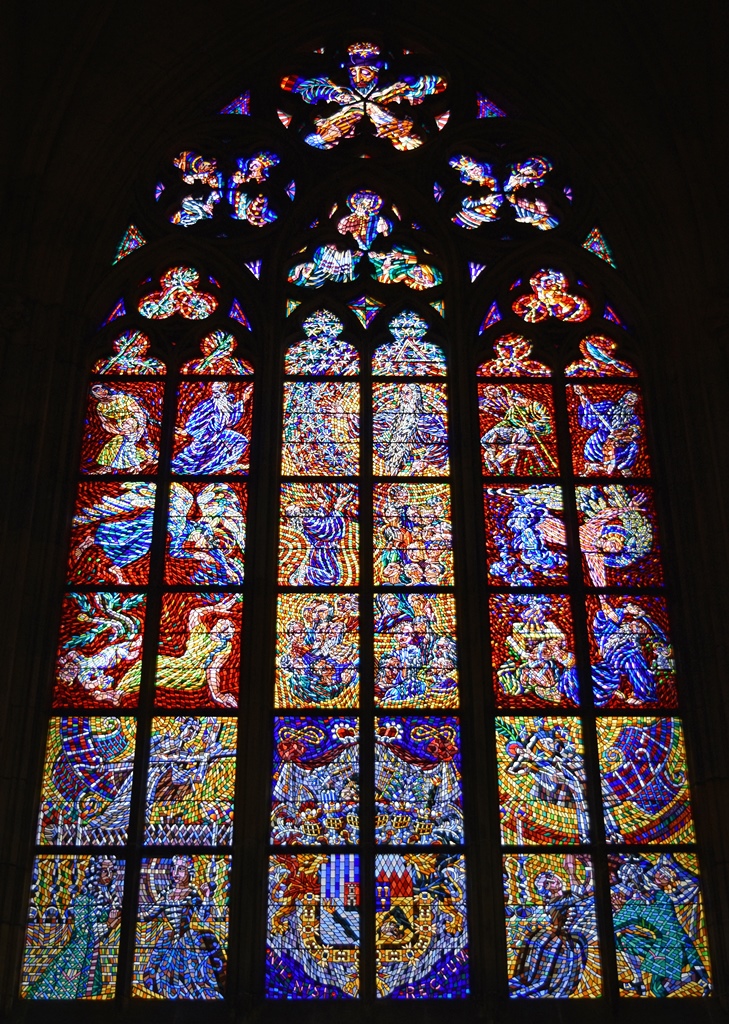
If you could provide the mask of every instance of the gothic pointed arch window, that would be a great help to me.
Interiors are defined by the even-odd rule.
[[[504,1000],[695,997],[710,995],[711,981],[679,697],[636,337],[624,324],[610,289],[615,257],[558,153],[535,151],[502,108],[481,92],[456,91],[436,55],[360,35],[291,58],[274,102],[253,87],[226,102],[153,169],[156,181],[115,250],[108,312],[90,346],[90,378],[43,768],[20,992],[24,1001],[183,1001],[274,1006],[290,1001],[456,1000],[475,1009],[487,991]],[[485,910],[493,879],[503,879],[504,905],[497,918]]]

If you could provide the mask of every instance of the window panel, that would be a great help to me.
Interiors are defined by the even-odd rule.
[[[450,487],[446,484],[433,483],[429,484],[375,484],[373,501],[374,507],[375,556],[374,569],[375,584],[432,586],[436,585],[447,586],[453,584],[453,569],[451,545]]]
[[[375,383],[373,387],[373,418],[374,450],[373,471],[376,475],[413,477],[447,475],[449,471],[447,420],[447,397],[445,385],[429,383]]]
[[[352,708],[358,705],[359,679],[359,624],[357,595],[316,593],[298,594],[279,594],[278,605],[275,708]]]
[[[478,384],[478,392],[483,470],[489,476],[549,476],[558,474],[557,442],[551,386],[544,384]]]
[[[53,696],[53,707],[135,707],[138,701],[142,646],[146,608],[146,595],[142,593],[94,592],[67,594],[63,601]]]
[[[579,702],[579,687],[570,603],[567,595],[541,594],[492,594],[489,599],[493,679],[496,704],[501,708],[533,708],[555,706],[576,706]]]
[[[149,581],[149,553],[151,544],[156,488],[155,484],[144,481],[128,481],[120,483],[83,482],[79,484],[76,508],[72,525],[68,575],[70,584],[117,584],[144,585]]]
[[[359,385],[348,382],[285,382],[284,387],[284,440],[282,462],[283,475],[318,476],[349,476],[357,474],[359,462]]]
[[[634,386],[613,383],[604,385],[571,385],[566,387],[574,471],[577,476],[595,475],[627,478],[649,476],[650,470],[645,440],[644,417],[640,391]]]
[[[279,540],[279,584],[293,586],[356,586],[359,581],[359,522],[358,487],[352,484],[287,482],[281,485],[281,514]]]
[[[142,859],[132,990],[134,996],[150,999],[218,1000],[224,997],[227,960],[230,857],[204,854],[178,855]]]
[[[270,856],[269,873],[268,924],[266,959],[266,994],[269,999],[323,999],[356,998],[359,992],[359,857],[355,854],[290,854]]]
[[[230,845],[232,841],[233,807],[237,746],[237,724],[234,719],[211,717],[154,717],[152,721],[148,767],[145,815],[145,845],[203,846]]]
[[[165,582],[171,584],[225,585],[235,586],[243,583],[247,498],[246,484],[240,483],[214,482],[210,483],[192,482],[182,483],[171,483],[168,520],[167,555],[165,567]]]
[[[359,842],[359,724],[356,718],[320,718],[292,716],[274,718],[274,748],[271,820],[271,842],[277,845],[299,844],[304,846],[339,845]]]
[[[562,487],[545,484],[530,484],[505,487],[485,486],[484,501],[486,524],[486,545],[489,577],[492,583],[514,586],[558,585],[567,583],[566,531],[564,521]]]
[[[96,474],[137,474],[156,472],[159,454],[159,434],[164,385],[157,383],[125,382],[121,383],[93,382],[90,389],[81,457],[81,471]]]
[[[252,413],[253,385],[237,382],[221,381],[205,382],[182,382],[179,389],[176,425],[171,467],[175,474],[186,475],[230,474],[248,472],[249,450]]]

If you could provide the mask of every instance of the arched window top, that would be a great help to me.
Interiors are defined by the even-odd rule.
[[[238,358],[233,355],[237,345],[237,341],[233,334],[220,330],[216,330],[205,336],[200,343],[201,358],[186,362],[181,368],[180,372],[184,374],[207,375],[223,376],[228,375],[245,376],[253,374],[253,368],[249,362]]]
[[[339,337],[345,327],[336,316],[325,308],[315,312],[304,320],[302,326],[306,337],[290,345],[285,355],[285,374],[290,375],[300,375],[353,376],[359,373],[359,354],[355,346]]]
[[[116,337],[112,344],[115,354],[107,359],[101,359],[94,364],[92,373],[100,375],[110,374],[117,375],[163,375],[166,370],[165,364],[160,360],[148,355],[150,344],[149,338],[139,330],[129,330]]]
[[[424,340],[428,327],[428,323],[413,311],[404,311],[390,322],[389,329],[395,340],[379,346],[374,352],[372,362],[372,371],[374,376],[394,376],[409,377],[446,375],[446,360],[442,348]]]

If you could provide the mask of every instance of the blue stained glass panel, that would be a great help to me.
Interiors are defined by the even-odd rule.
[[[356,718],[316,718],[299,716],[274,718],[273,784],[271,816],[271,842],[277,845],[317,846],[321,844],[338,845],[357,842],[359,837],[359,771],[358,748],[359,725]]]

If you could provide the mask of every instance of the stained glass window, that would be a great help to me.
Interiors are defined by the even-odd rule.
[[[40,784],[20,993],[25,1000],[178,1000],[237,1006],[240,999],[340,1003],[445,999],[477,1002],[487,989],[487,947],[498,950],[502,1000],[695,997],[712,992],[708,946],[659,512],[635,340],[590,272],[614,273],[613,251],[571,187],[558,160],[513,134],[508,114],[474,87],[464,108],[437,56],[357,36],[291,58],[264,103],[254,87],[210,111],[209,131],[167,153],[147,182],[158,182],[118,243],[88,385]],[[487,864],[503,880],[504,914],[495,921],[485,910]],[[553,254],[570,249],[581,280]],[[503,285],[503,254],[518,268]],[[479,932],[476,967],[468,941]]]
[[[224,320],[214,331],[197,326],[167,366],[152,352],[165,346],[158,332],[134,327],[112,336],[113,355],[95,362],[88,396],[67,573],[69,589],[63,600],[36,838],[37,846],[21,990],[26,999],[112,999],[118,990],[120,937],[133,935],[132,994],[143,999],[223,999],[227,960],[229,883],[236,775],[247,495],[253,400],[252,365],[235,354],[237,338]],[[195,287],[202,277],[196,269],[175,267],[161,276],[168,293],[139,303],[142,316],[207,318],[213,306],[196,304]]]
[[[494,350],[479,366],[477,388],[484,495],[489,642],[504,873],[505,918],[510,997],[517,999],[598,997],[608,986],[625,998],[708,995],[711,985],[682,723],[678,713],[675,667],[641,391],[635,368],[620,356],[619,338],[583,331],[576,347],[570,336],[502,333],[506,325],[492,318],[484,327]],[[511,301],[517,319],[537,325],[549,319],[582,324],[595,309],[585,289],[558,268],[537,270],[528,281],[532,290]],[[604,977],[608,960],[596,910],[600,897],[611,908],[617,976]]]

